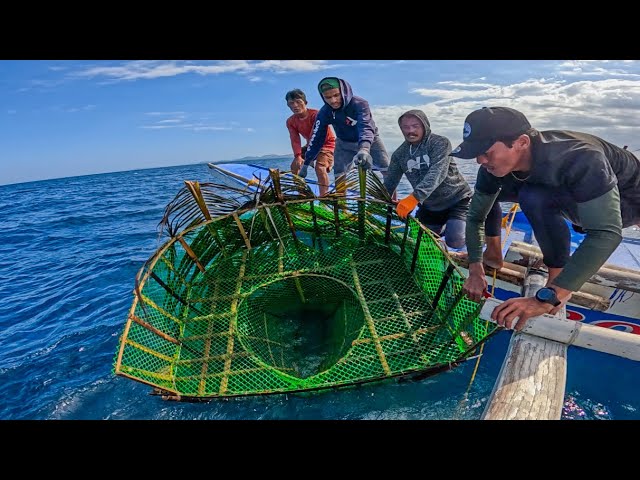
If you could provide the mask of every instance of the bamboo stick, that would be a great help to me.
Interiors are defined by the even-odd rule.
[[[393,291],[391,287],[388,283],[387,285],[389,289],[392,293],[391,297],[392,297],[396,305],[396,309],[403,321],[407,328],[407,334],[410,333],[412,338],[413,342],[419,345],[418,339],[415,331],[412,326],[402,305],[395,291]]]
[[[207,326],[207,330],[203,358],[200,383],[199,382],[198,392],[200,396],[204,395],[206,386],[206,379],[209,361],[213,330],[213,326],[215,322],[215,318],[211,318]],[[216,302],[219,291],[219,281],[215,280],[214,287],[214,292],[213,296],[214,300],[211,309],[211,313],[214,314],[218,303]]]
[[[235,318],[231,318],[229,324],[229,335],[227,345],[227,360],[225,360],[224,369],[219,391],[220,395],[224,395],[228,386],[228,378],[231,372],[230,369],[232,361],[232,356],[234,347],[235,331]],[[241,290],[246,265],[246,261],[248,252],[244,250],[242,257],[242,261],[238,275],[235,291],[235,296],[232,302],[230,309],[234,317],[237,313],[238,298]]]
[[[236,212],[232,216],[238,227],[238,228],[247,248],[247,250],[251,250],[252,247],[246,232],[243,225],[238,216]]]
[[[482,416],[483,420],[558,420],[561,416],[566,383],[567,361],[567,344],[535,336],[521,331],[512,335],[507,353],[490,397]],[[546,282],[546,274],[531,272],[526,276],[522,294],[523,297],[532,297]],[[564,308],[554,316],[547,316],[559,320],[567,316]]]
[[[640,335],[620,331],[560,318],[546,314],[528,319],[527,323],[522,332],[569,345],[573,345],[615,355],[640,362]],[[482,319],[493,322],[490,315],[493,311],[502,301],[492,298],[487,298],[479,315]]]
[[[636,269],[630,269],[611,264],[605,263],[588,281],[589,283],[627,290],[633,292],[640,293],[640,271]],[[542,260],[542,253],[539,247],[513,240],[505,256],[505,260],[517,264],[528,265],[533,262]]]
[[[200,262],[198,258],[193,251],[186,242],[182,236],[181,234],[180,236],[176,237],[183,247],[185,251],[188,255],[194,262],[197,266],[197,267],[202,273],[206,272],[204,267]]]
[[[382,366],[386,374],[391,376],[391,371],[386,359],[384,352],[380,343],[373,319],[368,308],[363,291],[361,286],[356,268],[355,262],[351,260],[352,275],[354,280],[354,285],[358,295],[369,330],[375,343],[375,347]]]
[[[235,173],[222,168],[212,163],[208,163],[208,166],[212,169],[220,172],[243,183],[245,183],[249,186],[255,186],[261,189],[265,188],[255,179],[251,179],[247,178]]]
[[[119,351],[114,371],[117,374],[121,373],[122,359],[126,342],[130,329],[131,325],[133,321],[132,316],[134,316],[135,309],[138,303],[139,299],[138,295],[134,293],[134,299],[130,308],[126,324],[121,338]],[[138,273],[139,277],[142,270]],[[141,307],[143,304],[141,302]],[[140,297],[141,299],[141,292]]]
[[[151,325],[138,317],[136,315],[130,314],[130,319],[136,323],[149,330],[155,334],[168,341],[172,343],[177,345],[181,345],[181,342],[173,337],[172,337],[156,328]]]
[[[420,328],[412,332],[411,334],[413,337],[414,342],[418,343],[417,335],[421,335],[434,332],[442,327],[439,325],[435,325],[433,326]],[[410,332],[399,332],[401,333],[390,334],[378,337],[378,341],[395,340],[408,336]],[[375,340],[371,338],[364,338],[362,339],[357,339],[352,341],[352,346],[359,344],[366,344],[374,342]]]
[[[609,309],[610,305],[610,301],[602,296],[591,294],[580,290],[572,293],[570,303],[580,306],[599,311],[605,311]],[[507,262],[505,262],[503,268],[496,271],[496,278],[516,286],[522,286],[527,268],[523,266]],[[452,252],[451,255],[455,262],[462,268],[468,268],[468,260],[465,253],[458,253]]]
[[[293,277],[296,288],[302,304],[306,304],[307,303],[301,283],[298,274],[294,274]]]

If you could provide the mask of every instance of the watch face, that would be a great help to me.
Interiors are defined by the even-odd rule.
[[[554,294],[553,290],[552,290],[548,288],[541,288],[538,292],[538,296],[540,300],[545,301],[551,300],[553,298]]]

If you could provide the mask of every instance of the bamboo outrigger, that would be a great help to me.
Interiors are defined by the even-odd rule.
[[[544,315],[529,319],[521,332],[514,332],[499,375],[482,417],[486,420],[549,420],[560,419],[564,400],[567,368],[567,351],[569,344],[623,357],[640,362],[640,336],[565,319],[567,310],[563,309],[554,316]],[[523,296],[530,297],[545,284],[545,276],[536,271],[526,276]],[[490,298],[485,301],[480,317],[491,322],[491,313],[502,301]]]
[[[487,420],[532,419],[560,419],[564,400],[567,366],[567,344],[527,333],[513,333],[503,364],[482,417]],[[523,296],[527,297],[534,296],[537,290],[545,284],[546,276],[539,272],[533,272],[526,276],[523,288]],[[562,308],[555,317],[559,319],[566,317],[566,308]],[[489,321],[491,313],[487,309],[483,312]],[[494,302],[487,302],[484,306],[494,304]]]

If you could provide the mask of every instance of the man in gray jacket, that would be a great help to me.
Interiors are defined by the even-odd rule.
[[[399,117],[398,122],[405,139],[393,154],[384,184],[390,194],[394,193],[404,173],[413,188],[413,193],[402,199],[397,205],[396,209],[399,216],[404,219],[416,206],[420,205],[416,218],[431,230],[438,234],[444,233],[446,243],[449,247],[458,249],[465,245],[465,222],[472,192],[470,186],[458,170],[454,160],[450,155],[452,148],[450,141],[445,137],[432,133],[429,121],[425,113],[420,110],[409,110]]]

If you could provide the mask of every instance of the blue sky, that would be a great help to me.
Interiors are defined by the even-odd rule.
[[[0,60],[0,185],[52,178],[233,159],[247,156],[291,153],[285,122],[290,113],[283,96],[293,87],[305,90],[311,108],[323,105],[315,87],[322,76],[333,75],[349,80],[355,93],[369,101],[383,141],[391,153],[403,140],[396,120],[403,111],[419,107],[427,113],[434,132],[449,137],[454,147],[462,140],[462,125],[467,114],[483,106],[509,106],[524,112],[536,129],[571,129],[595,134],[618,145],[628,145],[631,150],[640,149],[640,61],[444,60],[256,60],[218,61]]]

